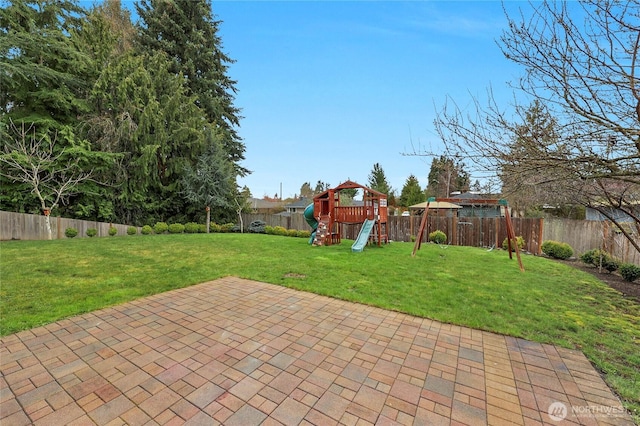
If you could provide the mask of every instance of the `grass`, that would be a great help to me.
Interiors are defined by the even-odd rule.
[[[395,243],[381,248],[369,247],[362,253],[351,253],[350,242],[328,247],[310,247],[306,239],[254,234],[191,234],[46,241],[0,242],[0,334],[4,335],[137,298],[230,275],[262,281],[465,326],[581,350],[604,375],[609,385],[619,394],[637,422],[640,417],[640,307],[589,274],[544,258],[529,256],[523,258],[526,272],[522,273],[504,251],[452,246],[423,245],[415,257],[411,257],[412,243]]]

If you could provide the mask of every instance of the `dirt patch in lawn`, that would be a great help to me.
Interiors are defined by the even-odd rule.
[[[288,273],[283,276],[285,278],[296,278],[301,279],[306,278],[306,275],[302,274],[294,273]]]
[[[634,301],[640,304],[640,281],[631,282],[625,281],[618,273],[610,273],[606,271],[599,272],[598,268],[588,265],[578,260],[569,260],[563,261],[559,260],[559,261],[577,269],[587,272],[604,282],[612,288],[622,293],[624,297]]]

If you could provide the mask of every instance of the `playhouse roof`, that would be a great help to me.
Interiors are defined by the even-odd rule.
[[[322,198],[327,195],[331,191],[336,192],[334,191],[339,191],[343,189],[362,189],[375,195],[381,198],[387,198],[387,195],[383,193],[370,188],[352,181],[348,180],[333,188],[329,189],[313,197],[315,198],[313,199]]]

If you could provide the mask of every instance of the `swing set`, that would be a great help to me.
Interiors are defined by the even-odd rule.
[[[515,250],[520,270],[524,273],[524,268],[522,262],[518,245],[517,245],[515,233],[511,219],[511,213],[506,200],[502,199],[498,200],[492,199],[486,199],[482,200],[474,200],[474,202],[481,203],[487,205],[498,205],[504,208],[504,215],[507,234],[508,248],[510,259],[513,259],[512,254],[512,250]],[[425,209],[422,216],[412,255],[415,256],[420,247],[427,223],[430,203],[435,202],[459,203],[464,200],[453,198],[440,198],[430,197],[427,201]]]

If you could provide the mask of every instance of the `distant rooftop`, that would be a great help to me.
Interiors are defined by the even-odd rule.
[[[267,209],[271,208],[280,207],[284,204],[282,200],[267,200],[255,198],[252,197],[247,200],[247,204],[254,209]]]

